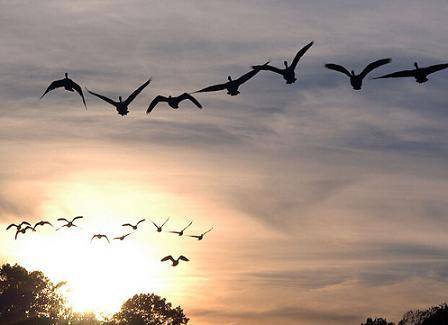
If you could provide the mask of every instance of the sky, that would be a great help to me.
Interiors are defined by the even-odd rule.
[[[136,292],[154,292],[181,306],[193,324],[358,324],[369,315],[397,320],[410,308],[422,308],[443,302],[448,292],[448,217],[448,151],[447,70],[431,75],[426,84],[417,84],[413,79],[365,80],[362,91],[353,91],[345,75],[324,69],[326,63],[337,63],[359,72],[368,62],[389,57],[393,60],[370,76],[411,68],[416,60],[421,67],[445,62],[448,50],[447,1],[396,0],[392,1],[322,0],[286,1],[145,1],[0,1],[0,228],[21,220],[37,221],[84,215],[80,229],[55,231],[49,227],[15,240],[13,231],[0,231],[0,260],[43,271],[54,281],[68,280],[68,300],[76,310],[110,314]],[[316,42],[298,64],[296,83],[287,86],[281,76],[262,71],[240,88],[241,94],[232,98],[224,92],[196,95],[204,107],[201,111],[187,101],[176,111],[162,103],[148,116],[144,112],[155,95],[175,95],[196,90],[246,73],[252,65],[268,61],[279,67],[310,41]],[[62,78],[65,72],[82,86],[113,98],[126,97],[151,76],[152,82],[130,106],[130,113],[123,117],[101,100],[86,94],[87,111],[77,95],[58,89],[38,99],[51,81]],[[114,236],[124,234],[122,223],[135,221],[146,218],[140,229],[122,242],[89,244],[91,235],[100,232]],[[215,226],[203,241],[157,232],[148,219],[161,223],[170,216],[165,230],[176,230],[193,221],[186,233],[195,235]],[[191,261],[173,268],[159,260],[167,254],[187,256]]]

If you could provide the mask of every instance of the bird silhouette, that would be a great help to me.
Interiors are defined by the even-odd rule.
[[[267,63],[263,65],[257,65],[252,67],[253,69],[258,70],[267,70],[282,75],[285,80],[287,84],[295,83],[296,79],[295,70],[298,63],[301,58],[309,49],[315,42],[312,41],[301,49],[297,53],[290,65],[288,63],[285,59],[284,64],[285,68],[281,69],[270,65]]]
[[[91,91],[90,90],[86,88],[89,93],[93,95],[114,106],[119,114],[123,116],[127,115],[129,112],[128,107],[131,103],[142,90],[151,82],[151,78],[143,84],[132,93],[126,100],[122,101],[122,97],[120,96],[118,97],[119,101],[118,102],[111,99],[107,97]]]
[[[91,239],[91,244],[93,240],[93,239],[97,238],[98,239],[105,238],[108,242],[109,244],[110,242],[107,236],[108,235],[100,234],[96,234],[94,235],[93,235]]]
[[[121,240],[121,241],[125,239],[125,238],[131,234],[132,233],[129,233],[118,237],[114,237],[113,240]]]
[[[151,221],[157,229],[157,233],[158,231],[159,233],[163,231],[162,230],[163,227],[167,222],[170,218],[168,217],[165,221],[161,226],[158,226],[155,222],[151,220]]]
[[[137,224],[133,225],[129,223],[124,224],[121,226],[127,226],[132,227],[133,230],[137,230],[139,224],[145,221],[145,219],[142,219],[138,221]]]
[[[192,222],[192,220],[187,226],[180,231],[168,231],[171,233],[175,233],[179,235],[177,236],[182,236],[185,230],[190,226],[191,226]]]
[[[211,231],[214,227],[211,228],[205,232],[199,235],[186,235],[190,237],[197,238],[198,240],[202,240],[205,234],[206,234]]]
[[[226,89],[227,89],[227,94],[234,96],[238,95],[240,93],[238,89],[242,84],[246,82],[257,74],[260,70],[258,70],[252,69],[252,70],[238,78],[239,79],[232,80],[231,76],[228,76],[228,82],[207,87],[197,91],[195,93],[207,92],[220,91]]]
[[[71,228],[71,227],[75,227],[79,228],[78,226],[74,224],[74,220],[75,222],[78,218],[79,219],[83,218],[83,216],[77,216],[70,221],[65,218],[59,218],[56,220],[60,221],[64,221],[67,223],[55,230],[58,230],[64,227]]]
[[[181,255],[176,259],[175,259],[170,255],[167,256],[161,259],[161,263],[162,262],[169,260],[172,262],[172,266],[174,267],[178,265],[180,260],[187,261],[188,263],[189,259],[188,258],[182,255]]]
[[[173,108],[173,109],[177,109],[180,107],[178,106],[180,102],[185,100],[189,100],[194,103],[197,107],[201,109],[202,105],[191,95],[187,93],[184,93],[176,97],[172,97],[172,96],[167,97],[159,95],[154,98],[150,104],[146,112],[148,115],[153,110],[158,103],[163,102],[167,102],[169,106]]]
[[[396,72],[378,77],[372,79],[392,78],[409,77],[414,77],[417,83],[424,83],[429,80],[427,77],[428,75],[444,69],[448,68],[448,64],[440,64],[427,67],[423,68],[419,67],[417,62],[414,62],[415,69],[411,70],[405,70]]]
[[[22,221],[21,223],[17,225],[18,224],[11,224],[7,226],[6,230],[8,230],[13,227],[16,227],[16,230],[21,229],[22,226],[25,225],[31,226],[31,224],[26,221]]]
[[[75,82],[72,79],[68,78],[68,73],[65,73],[65,77],[64,79],[56,80],[51,83],[43,94],[40,98],[41,99],[49,92],[53,90],[58,88],[63,87],[68,91],[72,92],[76,90],[81,97],[84,105],[87,110],[87,108],[85,100],[84,95],[80,86]]]
[[[39,226],[43,226],[47,224],[51,226],[52,228],[53,226],[50,222],[46,221],[40,221],[38,222],[34,225],[33,229],[36,229],[38,225]]]
[[[360,90],[362,86],[363,79],[373,70],[381,66],[391,62],[390,57],[385,59],[381,59],[371,63],[366,66],[362,72],[358,75],[355,74],[354,70],[349,71],[341,65],[333,64],[326,64],[325,67],[331,70],[337,71],[342,73],[346,75],[350,78],[350,82],[354,90]]]
[[[26,228],[20,229],[22,228],[17,228],[17,230],[15,236],[15,241],[20,233],[25,234],[28,229],[29,231],[29,229],[34,232],[36,231],[33,227],[29,226],[24,227]]]

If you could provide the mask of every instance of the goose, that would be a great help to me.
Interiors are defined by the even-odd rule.
[[[13,227],[16,227],[16,230],[21,229],[22,226],[25,225],[31,226],[31,224],[30,223],[26,221],[22,221],[21,223],[17,225],[18,224],[11,224],[8,226],[7,226],[6,230],[8,230]]]
[[[178,106],[180,102],[185,100],[189,100],[195,104],[199,109],[202,109],[202,106],[194,97],[187,93],[184,93],[176,97],[169,96],[167,97],[159,95],[154,98],[150,104],[145,114],[149,114],[155,107],[158,103],[163,102],[167,102],[169,106],[173,108],[173,109],[177,109],[180,107]]]
[[[304,46],[301,50],[299,50],[289,66],[288,63],[285,59],[284,64],[285,68],[281,69],[270,65],[267,63],[263,65],[257,65],[252,67],[253,69],[258,70],[267,70],[282,75],[285,80],[286,80],[286,84],[290,84],[295,83],[296,79],[295,70],[298,63],[301,58],[309,49],[314,43],[313,41]]]
[[[22,229],[18,228],[17,229],[15,236],[15,241],[20,233],[25,234],[28,229],[32,230],[33,232],[37,231],[32,227],[30,226],[26,226],[26,227]]]
[[[230,75],[229,77],[228,75],[228,82],[207,87],[202,89],[195,92],[194,93],[208,92],[219,91],[226,89],[227,89],[227,94],[234,96],[238,95],[240,93],[238,89],[242,84],[246,82],[257,74],[260,70],[252,69],[252,70],[238,78],[238,79],[233,80]]]
[[[158,231],[159,233],[163,231],[162,230],[163,227],[167,222],[170,218],[168,217],[165,221],[161,226],[158,226],[155,222],[151,220],[151,221],[157,229],[157,233]]]
[[[170,233],[175,233],[179,235],[177,236],[182,236],[185,230],[190,226],[191,226],[192,222],[192,220],[187,226],[180,231],[170,231]]]
[[[65,77],[64,79],[56,80],[51,83],[43,94],[40,98],[41,99],[49,92],[57,88],[63,87],[68,91],[72,92],[76,90],[81,97],[84,105],[86,109],[88,109],[87,108],[84,96],[81,87],[75,82],[68,77],[68,73],[65,73]]]
[[[118,237],[114,237],[113,240],[119,240],[123,241],[126,237],[130,235],[132,233],[129,233]]]
[[[172,262],[172,266],[174,267],[178,265],[180,260],[182,260],[188,262],[189,260],[188,258],[182,255],[181,255],[176,259],[175,259],[170,255],[167,256],[161,259],[161,263],[162,262],[169,260]]]
[[[52,228],[53,226],[50,222],[46,221],[40,221],[36,223],[33,228],[36,229],[38,225],[39,226],[43,226],[47,224],[51,226]]]
[[[129,223],[124,224],[121,226],[127,226],[132,227],[133,230],[137,230],[139,224],[145,221],[145,219],[142,219],[138,221],[137,224],[133,225]]]
[[[114,106],[115,106],[116,109],[119,115],[126,116],[129,112],[128,107],[131,103],[142,90],[151,82],[151,78],[143,84],[132,93],[126,100],[122,101],[122,97],[120,95],[118,98],[118,102],[111,99],[107,97],[94,92],[86,88],[86,89],[89,93],[93,95]]]
[[[423,68],[419,67],[417,62],[414,62],[415,69],[411,70],[405,70],[396,72],[378,77],[372,79],[392,78],[409,77],[414,77],[417,83],[424,83],[429,80],[427,77],[428,75],[444,69],[448,68],[448,64],[438,64]]]
[[[214,227],[211,228],[205,232],[199,235],[186,235],[190,237],[197,238],[198,240],[202,240],[205,234],[206,234],[211,231]]]
[[[64,221],[67,223],[57,229],[58,230],[64,227],[71,228],[71,227],[75,227],[79,228],[78,226],[74,224],[74,220],[75,222],[78,218],[79,219],[83,218],[83,216],[77,216],[70,221],[65,218],[59,218],[56,220],[60,221]]]
[[[107,236],[107,235],[100,234],[96,234],[94,235],[93,235],[91,239],[91,244],[93,240],[93,239],[97,238],[98,239],[105,238],[108,242],[109,244],[110,242]]]
[[[363,79],[373,70],[383,65],[387,64],[391,62],[390,57],[385,59],[381,59],[371,63],[366,66],[362,72],[358,75],[355,74],[354,70],[349,71],[342,66],[335,64],[326,64],[325,67],[331,70],[337,71],[342,73],[346,75],[350,78],[350,82],[354,90],[360,90],[362,86]]]

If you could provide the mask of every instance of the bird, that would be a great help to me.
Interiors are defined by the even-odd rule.
[[[118,97],[119,101],[118,102],[111,99],[105,96],[96,93],[86,88],[86,89],[89,93],[93,95],[114,106],[119,114],[123,116],[127,115],[129,112],[128,107],[131,103],[142,90],[151,82],[151,78],[148,80],[133,92],[126,100],[122,101],[122,97],[120,96]]]
[[[46,221],[40,221],[36,223],[33,228],[36,229],[38,225],[39,226],[42,226],[47,224],[53,227],[53,226],[50,222]]]
[[[157,232],[160,232],[158,233],[162,232],[162,228],[170,218],[168,217],[165,221],[161,226],[158,226],[155,222],[151,220],[151,221],[157,229]]]
[[[150,104],[145,114],[149,114],[155,107],[158,103],[163,102],[167,102],[169,106],[173,108],[173,109],[177,109],[180,107],[178,106],[180,102],[185,100],[189,100],[195,104],[198,108],[202,109],[202,105],[191,95],[187,93],[184,93],[176,97],[169,96],[167,97],[159,95],[154,98]]]
[[[121,226],[128,226],[132,227],[133,230],[137,230],[139,224],[145,221],[145,219],[142,219],[138,221],[137,224],[133,225],[129,223],[124,224]]]
[[[170,255],[167,256],[161,259],[161,263],[162,262],[169,260],[172,262],[172,266],[174,267],[178,265],[179,264],[179,260],[187,261],[188,263],[189,259],[188,258],[182,255],[181,255],[176,259],[175,259]]]
[[[218,91],[222,90],[227,89],[227,94],[234,96],[238,95],[240,93],[238,89],[242,84],[246,82],[253,77],[259,72],[259,70],[253,69],[252,70],[243,75],[237,79],[233,80],[232,80],[231,76],[228,76],[228,82],[207,87],[202,89],[195,92],[193,93],[209,92]]]
[[[30,229],[34,232],[36,231],[33,227],[29,226],[24,227],[26,228],[20,229],[22,228],[17,228],[17,230],[15,235],[15,239],[16,241],[18,234],[19,236],[19,233],[25,234],[28,229]]]
[[[387,64],[391,62],[390,57],[385,59],[381,59],[373,62],[367,65],[362,72],[358,75],[355,74],[354,70],[349,71],[341,65],[333,64],[326,64],[325,67],[331,70],[337,71],[342,73],[346,75],[350,78],[350,82],[354,90],[360,90],[362,86],[363,79],[373,70],[383,65]]]
[[[51,83],[43,94],[40,98],[41,99],[49,92],[57,88],[63,87],[68,91],[72,92],[76,90],[81,97],[84,105],[87,110],[87,108],[85,100],[84,95],[81,88],[78,84],[68,77],[68,73],[65,73],[65,77],[64,79],[56,80]]]
[[[107,236],[108,235],[101,234],[96,234],[92,236],[91,241],[92,243],[93,239],[98,238],[98,239],[105,238],[108,242],[109,244],[110,242]]]
[[[199,235],[186,235],[190,237],[197,238],[198,240],[202,240],[205,234],[206,234],[211,231],[214,227],[211,228],[205,232]]]
[[[378,77],[372,79],[391,78],[410,77],[414,77],[417,83],[424,83],[429,80],[427,77],[428,75],[441,70],[448,68],[448,64],[438,64],[423,68],[419,67],[417,62],[414,62],[415,69],[411,70],[405,70],[396,72]]]
[[[125,239],[125,238],[131,234],[132,233],[129,233],[118,237],[114,237],[113,240],[121,240],[121,241]]]
[[[296,79],[295,70],[298,63],[301,58],[309,49],[314,43],[313,41],[304,46],[301,50],[299,50],[289,66],[288,63],[285,59],[284,64],[285,68],[282,69],[269,65],[269,62],[263,65],[257,65],[252,67],[253,69],[258,70],[266,70],[281,74],[286,81],[286,84],[290,84],[295,83]]]
[[[177,236],[182,236],[185,230],[190,226],[191,226],[192,222],[192,220],[187,226],[180,231],[170,231],[170,233],[175,233],[179,235]]]
[[[56,220],[60,221],[64,221],[67,223],[57,229],[58,230],[64,227],[70,228],[72,227],[76,227],[80,228],[78,226],[74,224],[74,222],[75,220],[83,218],[83,216],[77,216],[70,221],[65,218],[59,218]]]
[[[18,224],[11,224],[5,229],[8,230],[12,227],[16,227],[17,231],[19,228],[20,230],[22,226],[25,225],[31,226],[31,224],[26,221],[22,221],[21,223],[17,225]]]

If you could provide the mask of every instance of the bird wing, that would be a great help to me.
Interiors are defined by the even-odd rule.
[[[179,234],[181,232],[179,231],[167,231],[170,233],[175,233]]]
[[[142,219],[138,221],[136,225],[138,226],[139,224],[145,221],[145,219]]]
[[[21,227],[22,225],[26,225],[31,226],[31,224],[30,223],[26,221],[22,221],[19,226]]]
[[[184,93],[178,97],[180,100],[181,101],[185,100],[189,100],[195,104],[198,108],[202,108],[202,105],[191,95],[187,93]]]
[[[167,256],[161,259],[161,263],[162,262],[169,260],[173,261],[174,263],[174,260],[172,256],[170,255]]]
[[[351,77],[351,75],[349,71],[341,65],[333,64],[329,63],[331,64],[326,64],[325,67],[331,70],[334,70],[342,73],[348,76],[349,77]]]
[[[152,113],[151,112],[159,102],[164,101],[166,102],[168,99],[169,98],[159,95],[152,100],[146,112],[146,114]]]
[[[89,90],[88,88],[85,89],[91,94],[95,96],[112,105],[115,106],[118,104],[117,102],[107,97],[94,92]]]
[[[17,230],[15,236],[15,240],[16,240],[18,235],[21,231],[18,229]]]
[[[60,79],[62,80],[57,80],[52,82],[48,87],[45,92],[44,92],[40,98],[41,99],[49,92],[55,89],[60,87],[64,87],[66,80],[67,79]]]
[[[82,216],[78,216],[74,218],[73,217],[72,224],[75,220],[79,219],[82,219],[84,217]]]
[[[186,235],[189,237],[198,238],[199,240],[200,236],[198,235]]]
[[[283,70],[279,68],[272,66],[268,64],[263,64],[265,65],[256,65],[251,67],[255,70],[268,70],[279,74],[283,74]]]
[[[138,88],[124,101],[127,104],[125,105],[129,105],[142,90],[151,82],[151,78],[148,80]]]
[[[82,90],[79,84],[78,84],[72,80],[70,79],[71,84],[72,88],[76,90],[81,97],[84,105],[86,109],[87,109],[87,108],[84,95]]]
[[[134,226],[129,223],[125,223],[127,224],[123,224],[122,226],[128,226],[132,227]]]
[[[383,65],[387,64],[391,62],[391,59],[389,58],[385,58],[387,59],[381,59],[371,63],[367,65],[361,73],[360,76],[363,78],[369,73],[373,70]]]
[[[208,92],[219,91],[223,90],[227,88],[228,82],[225,82],[227,83],[213,85],[194,92],[195,93]]]
[[[44,221],[44,224],[47,224],[53,227],[52,223],[48,222],[49,221]]]
[[[68,223],[69,221],[65,218],[58,218],[57,221],[64,221]]]
[[[93,240],[94,239],[98,237],[97,235],[93,235],[91,239],[91,243]]]
[[[108,235],[103,235],[102,237],[106,239],[108,242],[109,244],[110,242],[110,241],[108,237],[106,236]]]
[[[391,78],[410,77],[414,77],[416,72],[416,70],[402,70],[404,71],[400,71],[385,75],[378,77],[372,78],[374,79],[387,78]]]
[[[180,254],[179,259],[184,261],[188,261],[190,260],[186,257],[182,255],[181,256]]]
[[[253,69],[247,73],[243,75],[234,81],[241,85],[242,84],[246,82],[253,77],[260,71],[258,70]]]
[[[423,71],[424,69],[425,74],[430,74],[444,69],[448,68],[448,64],[437,64],[439,65],[435,65],[422,69]]]
[[[190,225],[191,227],[192,222],[192,220],[186,227],[182,229],[182,231],[186,230]]]
[[[211,231],[211,229],[212,231],[214,227],[211,228],[202,234],[203,235],[204,235]]]
[[[296,66],[300,59],[309,49],[314,43],[313,41],[311,42],[305,46],[300,50],[298,51],[291,64],[291,68],[294,69],[295,69]]]
[[[167,223],[170,218],[168,217],[165,221],[161,226],[162,227]]]
[[[15,224],[11,224],[5,229],[8,230],[12,227],[15,226],[18,230],[19,226]]]
[[[151,220],[151,221],[156,228],[160,228],[159,227],[155,222]]]

